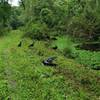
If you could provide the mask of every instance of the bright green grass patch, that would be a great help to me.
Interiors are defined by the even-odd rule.
[[[19,42],[20,40],[21,35],[22,37],[22,32],[21,32],[18,30],[14,31],[10,31],[12,32],[8,35],[0,38],[0,53],[6,48],[11,47],[11,45],[13,45]],[[18,35],[17,36],[17,34],[18,34]]]
[[[56,41],[54,41],[53,45],[57,45],[60,50],[62,50],[69,47],[73,45],[73,44],[70,37],[68,36],[64,36],[62,37],[58,37]]]
[[[79,50],[77,51],[78,53],[78,57],[76,59],[78,62],[87,66],[93,67],[94,66],[100,66],[100,52],[94,52],[83,50]]]
[[[75,47],[76,43],[74,43],[72,42],[70,37],[66,36],[64,37],[59,37],[57,41],[53,41],[55,42],[53,44],[58,46],[58,49],[61,50],[66,57],[70,57],[71,55],[71,57],[75,58],[75,60],[81,64],[83,64],[83,65],[91,67],[100,66],[100,52],[93,51],[95,52],[84,50],[77,50]],[[66,56],[66,55],[70,55],[70,56]]]

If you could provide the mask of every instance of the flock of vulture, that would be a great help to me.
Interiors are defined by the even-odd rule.
[[[55,57],[48,57],[47,59],[42,61],[43,64],[47,66],[56,66],[58,65],[54,63],[54,60],[57,58]],[[100,70],[100,66],[96,66],[96,67],[92,67],[93,70]],[[28,47],[30,48],[34,46],[34,40]],[[59,48],[57,46],[53,46],[55,47],[53,47],[51,48],[55,50]],[[22,41],[20,41],[20,44],[19,42],[18,47],[21,47],[22,45]],[[57,38],[52,38],[52,40],[57,40]],[[95,64],[93,65],[94,66],[95,66]]]
[[[55,57],[48,57],[47,59],[42,61],[43,64],[47,66],[56,66],[58,65],[54,63],[54,60],[57,58]],[[34,46],[34,40],[28,47],[30,48]],[[20,41],[20,44],[19,42],[18,47],[21,47],[22,45],[22,41]],[[51,48],[55,50],[59,47],[55,46],[53,47]],[[54,40],[58,40],[56,38],[52,38]]]

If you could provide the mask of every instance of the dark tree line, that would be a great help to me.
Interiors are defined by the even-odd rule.
[[[86,38],[87,40],[90,39],[94,40],[95,37],[96,39],[99,35],[100,31],[100,1],[98,0],[88,0],[90,1],[84,0],[49,0],[30,0],[21,0],[22,7],[24,7],[24,16],[22,17],[26,18],[24,20],[26,24],[27,35],[33,35],[36,33],[32,30],[36,30],[39,31],[38,27],[37,29],[36,27],[40,26],[41,27],[40,30],[41,31],[41,29],[48,30],[50,31],[50,33],[46,32],[46,33],[50,34],[51,32],[56,33],[58,33],[58,35],[64,34],[68,34],[72,36]],[[39,36],[44,34],[41,32]],[[30,26],[30,28],[27,28],[27,26]],[[43,30],[42,31],[44,32]]]
[[[75,37],[84,38],[87,40],[99,40],[100,26],[100,1],[98,0],[20,0],[20,6],[18,7],[11,7],[11,5],[9,5],[8,0],[0,0],[0,27],[4,27],[8,25],[12,27],[13,29],[17,29],[17,27],[22,26],[24,25],[25,35],[33,38],[34,37],[44,38],[49,35],[61,35],[65,34],[70,35]]]

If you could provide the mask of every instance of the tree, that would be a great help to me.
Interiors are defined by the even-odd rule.
[[[11,7],[9,3],[8,4],[8,0],[1,0],[0,5],[0,18],[3,25],[4,27],[6,24],[6,23],[10,16],[11,12]]]
[[[30,26],[35,23],[46,24],[48,28],[52,31],[56,31],[56,33],[63,34],[67,34],[79,37],[84,35],[88,38],[90,39],[92,36],[92,38],[97,34],[100,32],[100,8],[99,3],[100,5],[100,0],[22,0],[23,3],[25,7],[24,13],[25,23],[29,25],[30,22]]]
[[[8,2],[8,0],[0,0],[0,34],[2,34],[4,28],[7,27],[7,23],[10,17],[11,11],[11,6]]]

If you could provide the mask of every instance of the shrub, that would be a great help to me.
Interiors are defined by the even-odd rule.
[[[46,38],[49,34],[48,33],[48,29],[46,25],[44,24],[37,24],[39,23],[35,24],[27,25],[26,27],[27,33],[26,31],[25,36],[29,37],[33,39],[39,39],[37,40],[45,39],[46,39]]]
[[[50,27],[53,27],[54,25],[54,23],[53,18],[54,20],[53,12],[49,9],[47,8],[43,8],[45,9],[42,9],[40,13],[40,17],[42,22],[47,24],[49,28]]]
[[[24,25],[24,23],[20,21],[20,20],[16,18],[12,18],[11,20],[10,18],[10,23],[9,23],[13,30],[14,28],[14,30],[17,29],[19,27]]]
[[[75,58],[77,55],[77,53],[73,45],[71,44],[67,45],[66,46],[66,47],[63,51],[64,55],[67,57],[71,58]]]
[[[7,34],[10,29],[9,27],[4,28],[3,26],[0,26],[0,30],[1,28],[0,32],[0,36],[4,36],[7,35]]]
[[[68,32],[74,36],[79,37],[85,38],[87,40],[94,40],[94,38],[98,38],[100,31],[100,20],[99,16],[100,16],[97,12],[93,11],[87,11],[89,10],[86,11],[79,15],[72,17],[72,19],[69,24],[68,27]]]
[[[69,36],[63,36],[65,37],[57,38],[57,41],[54,42],[53,45],[56,45],[61,52],[67,57],[69,57],[73,58],[77,56],[77,54],[76,50],[74,46],[74,44]]]
[[[83,50],[78,50],[77,53],[78,51],[78,56],[76,57],[76,61],[77,61],[81,64],[85,65],[86,66],[90,66],[91,68],[95,68],[99,66],[100,62],[100,52],[94,52]]]

